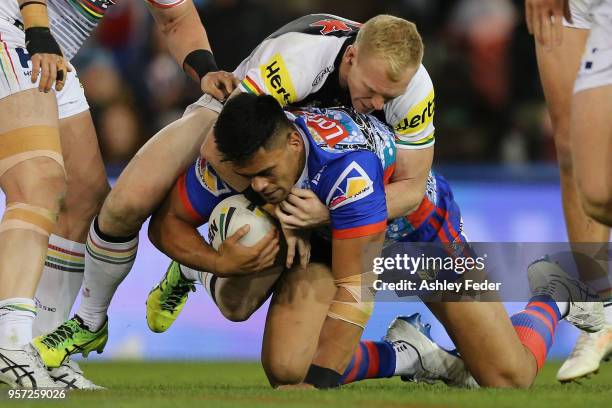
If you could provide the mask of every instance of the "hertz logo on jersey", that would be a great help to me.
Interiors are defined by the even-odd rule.
[[[330,191],[327,201],[329,209],[335,209],[368,196],[374,192],[373,182],[362,167],[353,161],[342,173]]]
[[[263,79],[268,92],[282,105],[285,106],[296,101],[297,96],[284,61],[280,54],[276,53],[265,65],[260,65],[261,76]]]
[[[423,100],[412,107],[405,118],[395,125],[394,128],[396,134],[403,135],[414,135],[419,133],[426,129],[427,127],[433,120],[435,109],[434,90],[432,89],[428,95]]]

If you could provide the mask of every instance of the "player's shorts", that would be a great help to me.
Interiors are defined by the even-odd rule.
[[[592,26],[582,59],[580,67],[574,87],[574,93],[589,89],[608,85],[612,85],[612,0],[599,0],[593,2],[592,8],[590,14],[592,22]]]
[[[37,88],[39,83],[31,83],[31,65],[30,57],[25,47],[25,33],[6,19],[0,17],[0,99],[4,98],[16,93]],[[63,119],[90,109],[74,66],[72,71],[67,74],[67,78],[63,89],[56,93],[58,107],[59,119]]]
[[[567,27],[582,29],[591,29],[591,21],[589,16],[589,12],[594,0],[569,0],[569,4],[572,21],[570,24],[564,17],[563,20],[563,25]]]

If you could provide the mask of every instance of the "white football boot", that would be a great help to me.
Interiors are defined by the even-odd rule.
[[[52,379],[60,386],[66,389],[97,390],[105,390],[106,388],[97,385],[85,377],[82,370],[74,360],[66,359],[59,368],[49,369],[49,373]]]
[[[402,358],[401,354],[410,350],[416,352],[418,359],[418,363],[409,367],[405,372],[395,373],[401,376],[402,380],[407,381],[433,383],[437,381],[442,381],[449,385],[458,387],[475,388],[479,386],[465,367],[463,361],[456,355],[438,346],[430,337],[430,324],[423,324],[419,312],[409,316],[398,316],[391,324],[383,340],[392,343],[398,359]]]
[[[597,294],[580,280],[573,278],[563,271],[560,265],[552,261],[547,256],[530,264],[528,268],[528,279],[533,296],[548,295],[556,302],[565,301],[569,302],[569,311],[565,319],[579,329],[592,333],[602,330],[605,324],[605,319],[603,303]]]
[[[47,388],[61,388],[61,386],[55,383],[48,373],[36,349],[28,343],[22,350],[9,350],[0,348],[0,382],[7,384],[13,388],[26,388],[30,389]]]
[[[602,360],[607,361],[612,357],[612,325],[608,325],[603,329],[596,333],[591,333],[581,332],[581,333],[572,352],[562,365],[557,374],[557,380],[563,383],[573,381],[590,375],[598,372],[600,364]]]

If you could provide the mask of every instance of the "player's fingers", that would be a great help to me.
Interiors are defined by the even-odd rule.
[[[301,209],[286,200],[282,202],[281,201],[280,206],[283,211],[288,214],[296,217],[302,220],[308,219],[307,214]],[[294,197],[293,202],[302,201],[304,200]],[[305,204],[299,203],[303,206]]]
[[[554,28],[551,19],[551,14],[550,10],[544,10],[541,14],[541,28],[542,42],[546,47],[550,47],[552,43],[552,37]]]
[[[306,268],[308,265],[310,257],[310,251],[311,249],[309,240],[300,239],[297,243],[298,249],[300,256],[300,266],[304,268]]]
[[[260,252],[267,246],[271,244],[274,240],[278,240],[277,236],[277,232],[276,229],[272,229],[261,238],[254,246],[252,246],[253,250]]]
[[[287,254],[285,267],[289,268],[292,266],[295,254],[296,246],[296,240],[297,239],[293,238],[291,239],[287,239]]]
[[[533,30],[533,34],[538,42],[539,43],[543,45],[542,29],[541,22],[541,14],[539,10],[539,9],[535,10],[534,11],[532,26]]]
[[[301,198],[318,198],[315,193],[311,190],[307,189],[295,188],[295,187],[291,189],[291,194]]]
[[[560,10],[555,10],[554,15],[553,13],[554,23],[553,21],[554,27],[554,43],[556,46],[560,46],[562,42],[563,32],[563,20],[562,11]]]
[[[289,194],[284,202],[290,203],[294,206],[299,210],[303,212],[308,211],[309,207],[309,200],[306,199],[295,195],[293,194]]]
[[[38,80],[41,67],[41,60],[40,56],[36,54],[36,55],[32,56],[31,60],[32,64],[31,82],[34,83]]]
[[[47,92],[48,91],[50,82],[51,82],[50,77],[50,66],[49,62],[45,59],[41,62],[41,76],[39,84],[39,90],[43,92]]]
[[[271,267],[274,263],[276,259],[276,257],[279,251],[280,247],[278,245],[274,247],[273,247],[271,251],[264,256],[260,257],[260,265],[261,269],[265,269]]]
[[[54,86],[57,82],[57,70],[58,68],[54,61],[49,62],[49,81],[47,91],[50,91]]]
[[[236,243],[249,232],[250,228],[250,224],[246,224],[241,227],[233,234],[224,241],[228,241],[228,243]]]
[[[573,23],[573,20],[570,7],[569,5],[569,1],[568,0],[564,0],[563,3],[563,15],[566,20],[570,23]]]
[[[216,99],[220,101],[222,101],[225,99],[224,94],[217,86],[212,86],[208,87],[203,85],[202,90],[205,92],[211,95]]]
[[[234,79],[235,79],[233,75],[228,73],[228,75],[223,77],[222,78],[222,86],[223,86],[226,97],[230,95],[234,90],[236,86]]]

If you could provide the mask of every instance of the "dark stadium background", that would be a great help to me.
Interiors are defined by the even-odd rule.
[[[220,67],[231,71],[268,34],[295,17],[312,12],[326,12],[361,21],[380,13],[396,14],[416,22],[425,42],[425,64],[433,80],[436,92],[436,166],[451,182],[463,211],[467,235],[475,241],[562,241],[566,239],[560,203],[554,149],[550,126],[538,79],[532,40],[527,33],[522,12],[522,3],[505,0],[460,0],[386,0],[368,1],[334,0],[206,0],[196,2]],[[180,116],[184,107],[199,97],[199,88],[184,75],[168,54],[141,1],[121,1],[108,13],[98,31],[74,60],[91,106],[101,145],[110,175],[114,177],[141,145],[159,129]],[[181,318],[168,333],[155,335],[146,329],[144,302],[148,291],[163,273],[168,260],[152,248],[143,230],[138,258],[134,271],[122,285],[110,311],[110,340],[104,358],[201,359],[258,359],[265,311],[258,312],[250,321],[238,324],[224,321],[201,288],[191,297]],[[425,310],[418,302],[397,304],[379,304],[365,334],[366,338],[380,338],[394,315]],[[576,336],[576,331],[563,323],[551,354],[558,359],[568,353]],[[438,324],[432,332],[438,338],[445,335]],[[512,311],[520,304],[508,304]],[[427,321],[432,321],[431,315],[425,311]]]

